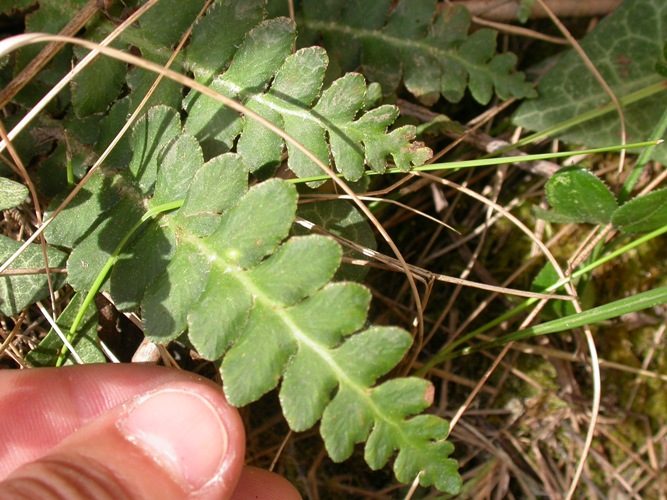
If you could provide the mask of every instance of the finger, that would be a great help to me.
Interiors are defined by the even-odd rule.
[[[72,434],[38,460],[20,467],[9,476],[0,489],[0,498],[201,498],[226,498],[230,496],[241,473],[244,450],[244,433],[238,412],[227,403],[218,388],[195,381],[169,383],[111,409]]]
[[[204,384],[210,384],[206,380],[186,372],[147,365],[121,365],[102,364],[44,369],[0,371],[0,445],[0,481],[20,465],[37,459],[72,433],[106,411],[136,396],[147,392],[172,381],[197,381]]]
[[[246,466],[243,470],[237,487],[232,496],[232,500],[260,499],[263,500],[300,500],[302,497],[293,485],[281,476],[265,470],[250,466]]]

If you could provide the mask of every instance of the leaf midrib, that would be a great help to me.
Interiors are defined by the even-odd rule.
[[[455,61],[467,68],[473,68],[477,71],[489,74],[493,74],[486,63],[483,65],[472,63],[458,54],[458,47],[447,50],[441,49],[429,42],[438,40],[434,38],[425,37],[420,40],[412,40],[387,34],[381,31],[361,28],[355,28],[332,21],[301,19],[297,23],[311,30],[348,36],[358,40],[362,40],[366,38],[372,38],[380,40],[384,42],[398,50],[412,49],[421,52],[427,53],[436,60],[447,58]]]
[[[376,420],[381,420],[393,428],[400,438],[401,448],[415,445],[402,427],[403,418],[395,419],[381,410],[372,399],[368,390],[371,386],[364,386],[348,376],[347,372],[338,365],[329,352],[331,349],[314,341],[294,323],[287,312],[289,308],[271,299],[264,294],[244,275],[246,271],[241,268],[236,264],[225,259],[201,238],[191,233],[177,223],[177,219],[170,217],[166,225],[179,236],[180,240],[192,246],[205,255],[210,263],[231,276],[250,292],[254,302],[259,302],[275,314],[288,328],[295,340],[309,348],[314,352],[332,369],[338,380],[339,385],[349,388],[365,401],[365,406],[371,410]]]

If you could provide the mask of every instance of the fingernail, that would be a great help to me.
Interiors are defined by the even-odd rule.
[[[191,492],[198,490],[217,475],[225,457],[228,445],[227,432],[217,409],[207,400],[196,393],[179,390],[169,389],[151,394],[137,401],[124,418],[119,421],[118,428],[127,439],[140,448],[160,465],[168,469],[173,478]]]

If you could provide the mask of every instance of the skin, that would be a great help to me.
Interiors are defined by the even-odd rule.
[[[288,500],[302,498],[288,481],[273,473],[243,465],[245,434],[238,412],[228,404],[219,388],[209,381],[190,373],[148,365],[112,365],[106,364],[0,372],[0,500],[12,498],[162,498],[247,498]],[[186,480],[173,464],[160,460],[143,438],[136,442],[136,422],[148,424],[148,433],[158,432],[152,428],[166,427],[168,436],[184,432],[185,451],[181,456],[188,472],[208,456],[221,457],[212,461],[215,467],[206,469],[207,482]],[[205,411],[194,414],[199,423],[193,426],[186,425],[191,419],[185,404],[169,405],[173,401],[201,403]],[[211,446],[196,446],[200,441]],[[192,436],[192,450],[187,447]],[[215,426],[209,434],[208,424]]]

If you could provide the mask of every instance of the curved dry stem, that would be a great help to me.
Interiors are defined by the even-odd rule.
[[[417,311],[416,340],[417,347],[422,343],[424,329],[423,322],[423,310],[417,286],[409,267],[402,254],[388,233],[382,226],[374,215],[345,182],[337,176],[331,168],[325,164],[304,146],[290,135],[261,116],[240,103],[221,94],[198,82],[179,73],[152,62],[107,46],[103,46],[86,40],[69,37],[39,33],[30,33],[16,36],[0,41],[0,56],[24,46],[46,42],[61,42],[81,46],[90,50],[95,50],[104,55],[129,64],[137,66],[170,79],[221,103],[230,108],[258,122],[296,148],[314,163],[340,187],[354,202],[381,234],[398,259],[409,283]],[[23,245],[10,259],[10,263],[24,250]],[[34,234],[40,234],[48,223],[48,219]],[[0,273],[9,265],[6,261],[0,268]],[[69,203],[73,197],[71,193],[66,200]],[[88,174],[84,179],[89,178]]]
[[[94,48],[37,103],[19,122],[8,134],[10,140],[14,140],[24,128],[31,123],[34,118],[56,97],[58,93],[62,90],[80,73],[97,58],[102,51],[97,48]],[[137,21],[140,17],[156,4],[160,0],[148,0],[144,5],[129,17],[106,37],[95,47],[102,47],[107,46],[132,24]],[[0,41],[0,57],[16,50],[25,45],[20,38],[30,36],[29,34],[12,37]],[[0,153],[7,147],[6,143],[3,139],[0,143]]]
[[[537,2],[544,10],[552,21],[581,58],[586,66],[609,96],[619,116],[621,128],[621,142],[624,146],[627,141],[625,118],[623,110],[618,98],[581,46],[547,4],[544,0],[537,0]],[[624,149],[620,151],[618,172],[622,171],[624,166],[626,153]]]
[[[41,234],[55,217],[64,209],[79,192],[110,153],[132,123],[131,118],[126,125],[117,135],[100,157],[60,205],[56,209],[49,219],[40,224],[33,235],[26,240],[17,251],[0,266],[0,274],[4,273],[13,262],[37,237],[42,238]],[[67,84],[99,55],[100,51],[96,48],[83,59],[49,91],[3,139],[0,143],[0,153],[7,147],[8,143],[16,137],[56,96]],[[99,46],[108,45],[141,16],[156,4],[158,0],[150,0],[135,12],[101,42]],[[5,55],[21,47],[21,40],[15,40],[26,35],[21,35],[17,37],[12,37],[0,41],[0,55]]]
[[[0,121],[0,135],[7,144],[10,155],[16,167],[27,186],[33,202],[37,224],[41,225],[43,221],[42,216],[42,212],[39,200],[35,186],[26,169],[20,157],[8,138],[4,125]],[[56,303],[54,294],[53,281],[49,266],[46,242],[44,236],[40,234],[40,245],[45,266],[48,289],[52,308],[55,316],[55,305]]]
[[[584,333],[589,351],[591,360],[593,383],[593,402],[591,412],[591,423],[588,430],[581,459],[578,464],[577,470],[567,497],[571,498],[585,465],[587,454],[593,439],[595,424],[600,407],[601,380],[597,352],[590,327],[584,326]],[[421,172],[417,174],[448,186],[453,187],[500,212],[531,238],[544,254],[554,267],[560,279],[565,280],[565,275],[554,257],[544,243],[540,240],[520,221],[505,209],[473,191],[450,181]],[[576,312],[581,312],[582,308],[578,300],[576,290],[572,284],[568,282],[565,289],[574,297],[573,305]]]

